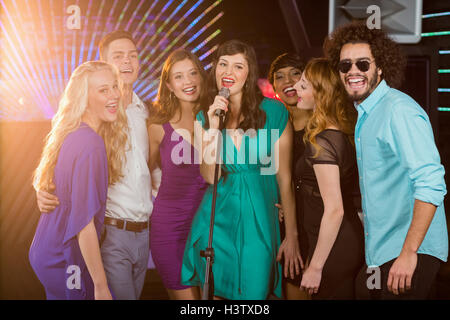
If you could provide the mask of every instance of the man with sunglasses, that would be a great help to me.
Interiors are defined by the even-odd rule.
[[[411,97],[395,89],[401,83],[405,61],[400,49],[382,30],[377,29],[369,30],[364,23],[352,23],[336,30],[324,43],[324,51],[339,72],[342,81],[358,112],[358,119],[355,130],[355,143],[360,180],[365,236],[366,266],[379,268],[381,290],[370,290],[370,298],[375,299],[427,299],[429,295],[442,261],[446,261],[448,254],[448,238],[443,201],[446,191],[443,167],[436,147],[430,122],[426,113]]]

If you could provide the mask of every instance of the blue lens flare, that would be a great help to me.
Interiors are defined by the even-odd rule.
[[[0,0],[0,121],[27,121],[51,119],[56,112],[60,98],[73,70],[83,62],[99,59],[98,45],[101,39],[108,33],[119,29],[131,32],[138,46],[140,62],[140,77],[133,87],[143,101],[155,98],[159,84],[159,78],[163,63],[172,50],[180,47],[186,48],[197,55],[206,67],[211,64],[211,55],[217,48],[221,28],[219,24],[224,14],[221,7],[222,0],[201,0],[195,1],[179,0],[20,0]],[[69,19],[75,15],[67,10],[70,5],[76,5],[79,9],[80,29],[69,28]]]

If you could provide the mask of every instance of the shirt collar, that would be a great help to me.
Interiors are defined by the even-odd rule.
[[[376,88],[361,104],[357,105],[355,104],[356,107],[359,107],[367,113],[370,113],[372,109],[376,106],[378,102],[387,92],[390,88],[385,81],[386,80],[382,80]]]

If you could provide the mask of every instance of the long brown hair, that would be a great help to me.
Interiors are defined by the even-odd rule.
[[[149,121],[151,123],[162,124],[168,122],[175,114],[180,105],[178,99],[167,87],[167,83],[169,82],[170,72],[174,64],[180,61],[187,59],[193,62],[201,77],[201,88],[199,102],[204,99],[205,89],[205,82],[206,74],[202,65],[198,58],[188,50],[184,49],[177,49],[169,55],[164,64],[161,74],[157,98],[154,104],[155,114]]]
[[[309,81],[313,89],[313,95],[315,104],[315,108],[312,116],[308,122],[305,129],[304,141],[312,144],[316,150],[315,156],[319,155],[320,147],[316,142],[316,136],[331,124],[337,127],[348,136],[351,143],[353,143],[354,129],[356,123],[357,115],[355,108],[349,100],[345,89],[338,74],[332,67],[330,61],[324,58],[316,58],[309,61],[305,68],[304,73],[305,78]]]
[[[218,89],[216,81],[216,68],[220,57],[227,55],[243,54],[247,61],[249,68],[249,72],[243,90],[241,105],[241,113],[245,119],[237,126],[245,131],[249,129],[259,129],[265,126],[266,116],[265,112],[259,106],[264,97],[258,86],[258,79],[259,75],[257,59],[253,47],[239,40],[229,40],[219,46],[216,53],[213,61],[213,65],[208,75],[206,100],[198,108],[197,113],[202,110],[206,115],[210,105],[213,103],[215,97],[218,93]],[[209,127],[209,119],[206,117],[206,126]],[[227,122],[229,114],[228,112],[225,117],[225,123]]]

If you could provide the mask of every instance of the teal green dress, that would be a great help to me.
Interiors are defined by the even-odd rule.
[[[281,102],[265,98],[259,106],[266,114],[265,130],[257,130],[257,134],[252,137],[245,135],[242,140],[241,147],[237,150],[230,136],[223,131],[223,154],[222,175],[218,183],[213,244],[215,255],[213,270],[215,288],[214,295],[228,299],[236,300],[241,299],[258,300],[267,299],[269,295],[273,294],[281,298],[281,283],[282,279],[281,266],[276,260],[280,239],[278,216],[278,211],[274,204],[279,203],[279,190],[276,176],[274,144],[282,134],[288,122],[288,111]],[[192,227],[185,248],[182,270],[182,284],[203,287],[206,265],[206,259],[200,256],[200,251],[206,249],[208,243],[213,184],[207,190],[192,223]],[[204,115],[201,111],[196,119],[204,124]]]

